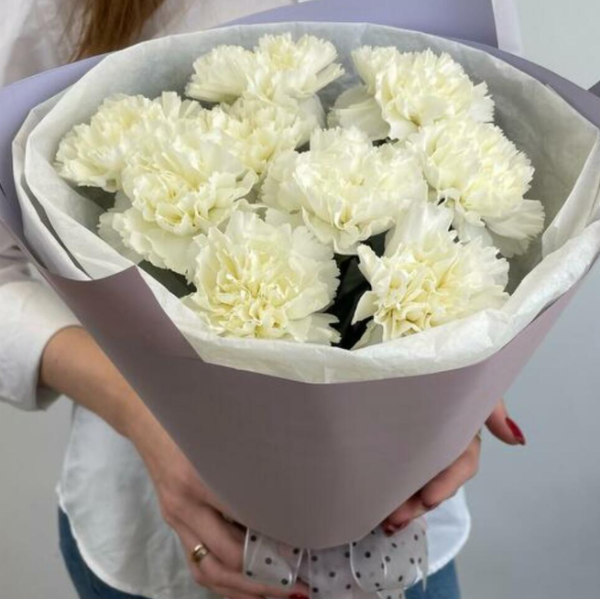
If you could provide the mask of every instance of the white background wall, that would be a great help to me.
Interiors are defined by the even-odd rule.
[[[525,431],[530,444],[525,448],[504,448],[487,435],[480,476],[468,488],[474,523],[472,538],[459,560],[465,599],[562,599],[566,596],[591,597],[599,596],[600,548],[600,470],[598,463],[600,448],[600,272],[597,268],[507,397],[510,412]],[[69,429],[69,404],[64,400],[46,414],[23,414],[0,404],[0,598],[5,599],[75,599],[58,554],[54,488]],[[600,79],[600,3],[594,0],[517,0],[523,27],[526,56],[587,87]]]

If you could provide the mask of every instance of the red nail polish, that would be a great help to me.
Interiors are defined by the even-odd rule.
[[[306,595],[299,593],[294,593],[290,595],[290,599],[309,599]]]
[[[506,422],[516,440],[522,445],[526,445],[526,440],[524,435],[521,430],[518,426],[511,418],[507,417]]]

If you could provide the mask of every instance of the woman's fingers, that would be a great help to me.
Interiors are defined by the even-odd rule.
[[[236,524],[225,520],[221,513],[208,503],[210,494],[190,468],[183,468],[184,475],[170,486],[160,485],[160,502],[163,518],[179,536],[187,555],[192,575],[198,584],[231,599],[253,599],[264,596],[284,599],[293,594],[308,596],[308,589],[305,585],[297,584],[290,587],[272,587],[254,582],[242,573],[244,540],[245,532]],[[204,544],[210,553],[197,564],[191,559],[191,552],[200,543]]]
[[[266,596],[286,599],[292,594],[308,595],[308,589],[305,585],[297,584],[288,589],[280,587],[271,587],[253,581],[242,573],[243,549],[241,540],[235,538],[240,531],[234,526],[224,521],[217,514],[206,514],[204,506],[196,512],[200,515],[194,521],[175,527],[188,555],[193,576],[197,583],[231,599],[239,599],[232,596],[232,592],[238,593],[240,599],[247,599]],[[201,541],[210,552],[198,565],[191,560],[191,552]],[[229,589],[228,593],[222,593],[218,589]],[[228,541],[222,538],[229,537]],[[204,513],[204,518],[199,514]]]
[[[437,476],[418,492],[397,509],[383,524],[384,531],[390,535],[403,528],[411,521],[436,508],[439,504],[453,496],[462,486],[478,472],[481,439],[476,437],[465,452],[449,467]],[[487,420],[486,424],[491,433],[500,440],[511,445],[526,444],[525,437],[516,423],[508,416],[504,402],[500,400],[493,412]]]
[[[410,498],[389,516],[383,524],[383,528],[386,534],[391,535],[407,526],[409,522],[419,517],[428,511],[428,508],[423,504],[419,492]]]
[[[487,427],[492,434],[500,440],[510,445],[525,445],[526,441],[524,435],[519,427],[508,415],[505,405],[504,400],[501,400],[496,406],[494,410],[486,422]]]
[[[198,532],[209,546],[212,553],[230,570],[241,572],[243,564],[243,553],[244,533],[236,526],[224,520],[221,514],[208,505],[196,505],[189,503],[180,511],[180,523],[190,530]]]
[[[221,514],[233,520],[232,515],[228,512],[230,511],[212,491],[212,490],[205,486],[198,477],[196,480],[196,486],[191,490],[194,497],[201,500],[203,504],[210,506]]]
[[[456,493],[465,483],[476,475],[479,467],[479,463],[481,444],[480,438],[476,437],[472,442],[467,449],[450,467],[443,471],[419,491],[423,504],[431,509],[433,509],[441,503],[455,495]]]
[[[402,529],[411,521],[436,508],[439,504],[453,496],[464,483],[474,476],[478,470],[480,450],[480,438],[475,438],[464,453],[449,467],[438,475],[388,517],[383,526],[385,531],[390,534]]]

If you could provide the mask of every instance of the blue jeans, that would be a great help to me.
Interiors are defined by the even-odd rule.
[[[145,599],[116,590],[103,582],[89,569],[82,557],[73,536],[68,518],[63,512],[59,510],[59,531],[61,552],[72,581],[81,599]],[[408,590],[406,594],[406,599],[460,599],[460,594],[454,562],[450,564],[428,579],[427,589],[424,593],[420,584]]]

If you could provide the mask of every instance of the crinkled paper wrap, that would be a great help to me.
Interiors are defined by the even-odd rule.
[[[599,179],[598,130],[548,87],[482,51],[423,34],[370,25],[300,23],[225,29],[151,41],[108,57],[62,95],[34,109],[14,143],[15,177],[27,239],[54,273],[49,278],[191,460],[202,477],[241,523],[292,546],[321,550],[361,539],[392,511],[460,455],[563,309],[575,286],[595,260],[600,248],[600,226],[596,222]],[[403,49],[448,50],[476,80],[486,79],[497,103],[497,122],[532,159],[537,172],[530,197],[544,201],[550,220],[542,242],[524,259],[513,261],[513,285],[524,279],[503,310],[489,311],[415,336],[353,352],[284,342],[252,341],[216,338],[203,329],[200,321],[158,283],[106,245],[95,234],[99,209],[57,176],[52,165],[59,140],[76,123],[87,121],[106,96],[117,91],[155,96],[167,88],[182,92],[195,57],[221,43],[253,45],[262,33],[288,31],[312,33],[334,41],[344,58],[358,44],[394,44]],[[347,60],[348,76],[324,95],[326,104],[355,80]]]
[[[600,230],[597,225],[584,230],[593,221],[598,202],[600,163],[599,131],[548,87],[488,54],[442,38],[380,26],[356,24],[297,24],[243,26],[166,38],[145,43],[108,57],[57,100],[38,111],[38,118],[51,109],[29,137],[24,168],[26,182],[60,238],[76,260],[92,278],[107,277],[132,265],[95,234],[100,208],[58,176],[53,166],[58,143],[73,124],[87,121],[107,95],[118,92],[156,97],[165,89],[182,92],[195,58],[219,44],[253,45],[262,34],[291,31],[298,35],[307,32],[330,40],[337,46],[349,73],[341,82],[331,85],[323,95],[327,104],[357,79],[347,58],[352,50],[361,45],[395,45],[406,51],[429,48],[450,53],[476,81],[486,80],[497,105],[496,121],[513,141],[530,156],[537,172],[529,197],[542,200],[547,212],[548,226],[540,246],[534,246],[527,257],[511,261],[513,282],[544,255],[545,259],[526,276],[502,310],[486,310],[471,317],[406,338],[350,352],[339,349],[278,341],[221,339],[210,333],[186,306],[145,273],[141,273],[161,305],[205,362],[312,383],[361,381],[445,371],[482,361],[505,345],[546,306],[570,288],[588,268],[600,249]],[[42,243],[40,229],[29,230],[29,239],[34,246]],[[23,169],[20,159],[16,162],[17,174]],[[24,211],[28,200],[21,189]]]

